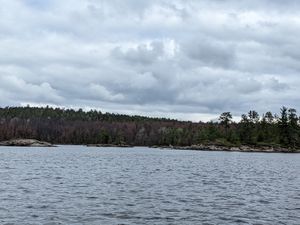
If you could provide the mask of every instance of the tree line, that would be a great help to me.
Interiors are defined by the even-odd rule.
[[[260,116],[256,111],[252,110],[241,116],[241,120],[238,122],[233,121],[231,112],[225,112],[220,115],[218,122],[203,122],[195,123],[188,121],[181,121],[162,118],[152,118],[140,116],[133,116],[109,113],[104,113],[95,110],[85,111],[81,109],[76,110],[47,107],[10,107],[0,108],[0,141],[16,138],[31,138],[58,144],[124,144],[140,146],[166,146],[170,145],[177,146],[185,146],[201,144],[212,144],[234,146],[246,145],[283,147],[293,149],[300,148],[300,134],[299,117],[296,110],[291,108],[282,107],[279,115],[268,112]]]

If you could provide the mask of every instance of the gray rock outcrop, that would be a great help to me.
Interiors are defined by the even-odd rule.
[[[0,142],[0,146],[16,146],[33,147],[53,147],[53,145],[51,143],[40,141],[33,139],[13,139],[11,140]]]

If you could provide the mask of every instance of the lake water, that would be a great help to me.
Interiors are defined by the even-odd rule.
[[[118,148],[89,148],[81,146],[61,146],[57,148],[34,148],[0,147],[0,224],[81,224],[94,225],[139,224],[159,225],[176,224],[180,225],[191,224],[220,224],[224,225],[245,224],[275,224],[300,225],[300,154],[278,154],[178,151],[141,148],[124,149]]]

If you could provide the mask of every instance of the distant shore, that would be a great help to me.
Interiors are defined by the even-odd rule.
[[[151,146],[142,146],[145,147],[170,150],[184,150],[205,151],[215,151],[236,152],[254,152],[273,153],[300,153],[300,149],[293,149],[280,147],[260,146],[249,146],[245,145],[237,146],[228,146],[216,145],[210,144],[212,145],[207,145],[199,144],[201,145],[181,146],[157,146],[159,145]],[[90,144],[86,146],[89,147],[97,147],[101,148],[101,147],[105,148],[109,147],[122,148],[141,147],[139,146],[130,145],[122,144]]]
[[[279,146],[273,147],[275,146],[252,146],[248,145],[234,146],[228,146],[217,144],[198,144],[200,145],[182,146],[171,146],[173,145],[165,146],[161,146],[157,145],[153,146],[142,146],[145,147],[162,149],[171,150],[183,150],[206,151],[214,151],[235,152],[251,152],[274,153],[300,153],[300,149],[285,148]],[[33,147],[54,147],[56,146],[48,142],[41,141],[33,139],[13,139],[6,141],[0,142],[0,146]],[[109,148],[124,148],[139,147],[141,146],[130,145],[124,143],[120,144],[87,144],[86,147]]]
[[[253,152],[272,153],[300,153],[300,149],[292,149],[280,147],[252,146],[243,145],[241,146],[231,146],[211,145],[203,145],[199,144],[201,145],[183,146],[152,146],[152,148],[156,148],[174,150],[185,150],[206,151],[215,151],[236,152]]]

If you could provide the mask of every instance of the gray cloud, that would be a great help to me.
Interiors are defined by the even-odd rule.
[[[276,111],[283,105],[299,108],[300,97],[297,92],[300,81],[299,48],[300,22],[299,5],[296,0],[281,1],[257,0],[232,1],[206,0],[202,1],[166,0],[141,1],[137,0],[117,0],[107,1],[85,0],[81,1],[63,0],[46,1],[28,0],[24,1],[16,0],[6,1],[0,0],[0,98],[2,106],[26,104],[44,105],[49,104],[67,107],[97,108],[106,111],[120,112],[158,116],[172,116],[177,118],[194,120],[214,118],[223,111],[231,111],[236,115],[251,109],[257,109],[262,113],[268,110]]]
[[[197,60],[199,64],[204,66],[219,67],[228,67],[233,66],[235,55],[235,49],[232,45],[220,42],[216,42],[209,40],[192,40],[192,41],[184,43],[183,45],[183,49],[186,53],[188,57],[192,59]]]
[[[143,44],[138,46],[135,48],[131,48],[124,51],[121,50],[120,47],[115,48],[112,52],[112,56],[114,56],[119,59],[126,61],[126,62],[135,64],[136,63],[146,64],[150,64],[154,63],[154,61],[158,60],[159,57],[162,56],[163,52],[163,47],[162,43],[158,42],[153,42],[149,45]]]

